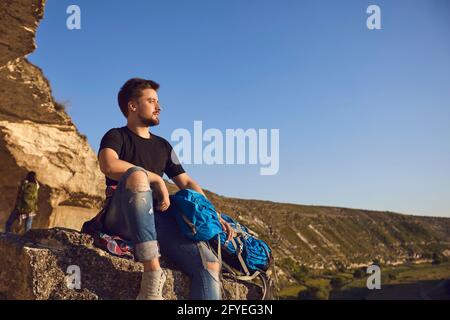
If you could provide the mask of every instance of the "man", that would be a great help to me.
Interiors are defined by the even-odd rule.
[[[194,243],[180,233],[174,217],[164,213],[170,206],[169,192],[162,178],[164,172],[181,189],[192,189],[204,194],[203,190],[184,170],[178,161],[169,142],[149,131],[149,127],[159,125],[161,109],[158,98],[159,84],[151,80],[134,78],[127,81],[122,87],[118,95],[118,104],[127,121],[126,127],[110,129],[102,139],[98,156],[101,171],[105,174],[107,187],[116,189],[105,214],[105,233],[116,235],[134,243],[136,258],[143,263],[144,269],[138,299],[162,300],[162,290],[166,277],[159,264],[160,251],[179,266],[191,279],[190,294],[191,299],[221,299],[221,292],[219,276],[221,266],[216,256],[204,242]],[[223,229],[227,231],[230,238],[232,230],[229,224],[221,220]]]
[[[20,182],[14,208],[9,217],[6,223],[5,228],[5,232],[11,232],[12,226],[15,220],[19,220],[19,225],[22,229],[22,222],[25,221],[25,232],[29,231],[32,227],[33,217],[36,216],[37,211],[38,207],[38,196],[39,184],[36,178],[36,173],[33,171],[29,171],[25,179]]]

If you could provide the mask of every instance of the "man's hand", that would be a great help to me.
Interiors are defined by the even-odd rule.
[[[230,241],[231,239],[237,235],[233,228],[232,228],[230,224],[220,217],[219,220],[222,226],[222,228],[227,234],[227,240],[225,241]]]
[[[156,193],[156,196],[158,200],[158,204],[156,209],[162,212],[166,211],[169,208],[170,204],[169,192],[162,178],[161,179],[152,185],[153,189]]]

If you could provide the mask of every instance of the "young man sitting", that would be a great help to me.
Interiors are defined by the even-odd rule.
[[[134,78],[127,81],[122,87],[118,95],[118,103],[121,111],[128,121],[126,126],[109,130],[102,138],[98,156],[101,171],[105,174],[107,187],[115,190],[105,213],[105,232],[133,242],[137,259],[143,263],[144,269],[138,299],[163,299],[162,290],[166,277],[159,263],[160,252],[169,259],[177,264],[191,279],[190,292],[190,299],[221,299],[221,290],[219,277],[221,266],[216,256],[204,242],[194,242],[183,236],[179,230],[174,217],[165,213],[170,205],[169,194],[162,177],[164,173],[181,189],[192,189],[204,194],[203,190],[185,171],[174,154],[172,147],[168,141],[150,132],[149,127],[159,125],[161,109],[158,98],[159,84],[151,80]],[[231,236],[231,226],[221,219],[223,229]]]

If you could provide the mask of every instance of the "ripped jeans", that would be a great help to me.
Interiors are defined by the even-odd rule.
[[[205,242],[194,242],[183,235],[180,231],[174,216],[163,212],[153,211],[152,190],[138,192],[126,188],[126,180],[132,173],[143,169],[139,167],[132,167],[123,174],[118,182],[117,188],[112,197],[105,216],[105,223],[106,233],[119,236],[125,240],[131,241],[135,247],[135,255],[139,261],[147,261],[160,257],[159,248],[163,255],[178,266],[180,270],[188,275],[191,281],[190,286],[190,299],[201,300],[221,300],[221,284],[218,272],[208,268],[210,263],[219,263],[218,259]]]

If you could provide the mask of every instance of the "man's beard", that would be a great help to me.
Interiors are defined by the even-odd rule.
[[[153,118],[153,117],[149,119],[145,118],[138,114],[138,117],[142,125],[144,125],[150,127],[159,125],[160,121],[159,118]]]

